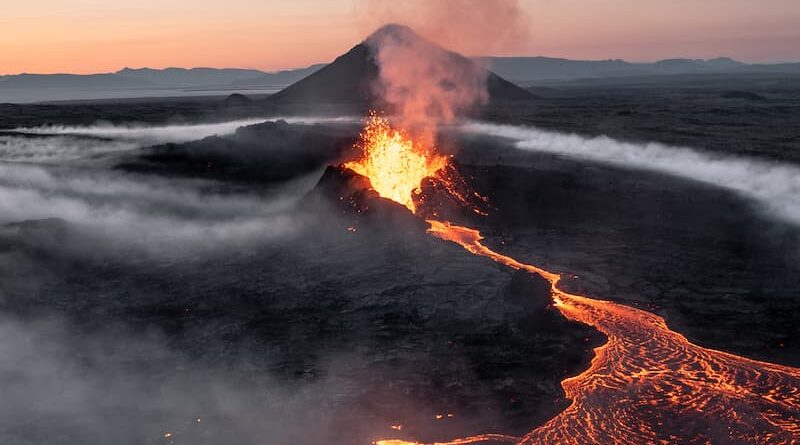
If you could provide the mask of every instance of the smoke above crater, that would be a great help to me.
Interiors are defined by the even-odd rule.
[[[397,115],[400,126],[428,142],[432,142],[435,131],[439,125],[452,122],[459,114],[487,101],[488,93],[486,87],[487,71],[477,64],[454,53],[449,52],[417,36],[410,28],[400,25],[387,25],[370,36],[366,42],[374,53],[379,70],[379,79],[375,88],[379,96],[389,109]]]
[[[378,68],[378,80],[374,86],[374,91],[379,100],[397,119],[400,126],[427,144],[432,144],[437,128],[489,101],[488,83],[489,71],[479,60],[473,60],[452,51],[461,51],[470,54],[484,54],[498,52],[511,41],[525,35],[527,27],[516,1],[505,0],[494,2],[454,0],[438,2],[405,2],[398,4],[383,2],[366,2],[365,7],[371,22],[376,18],[390,24],[382,27],[368,37],[365,42],[373,54]]]

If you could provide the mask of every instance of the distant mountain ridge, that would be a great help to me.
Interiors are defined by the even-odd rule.
[[[223,68],[170,68],[162,69],[140,68],[125,68],[116,72],[80,75],[76,74],[36,74],[0,75],[0,102],[24,103],[28,102],[123,97],[156,97],[160,95],[177,96],[205,94],[217,95],[221,92],[261,91],[268,94],[295,83],[331,65],[316,64],[309,67],[271,72],[249,69]],[[800,63],[750,64],[723,57],[711,59],[667,59],[650,63],[628,62],[620,59],[604,60],[575,60],[537,56],[533,57],[486,57],[480,58],[496,76],[488,80],[497,87],[506,79],[528,86],[560,83],[565,81],[622,82],[628,79],[641,81],[662,76],[693,76],[711,74],[782,76],[792,79],[800,75]],[[352,92],[340,91],[342,98],[352,98]]]
[[[325,64],[318,64],[304,68],[272,72],[249,69],[223,68],[170,68],[162,69],[140,68],[125,68],[113,73],[87,74],[24,74],[0,76],[0,90],[7,89],[58,88],[102,89],[115,88],[182,88],[260,86],[264,85],[284,86],[297,81],[321,68]]]
[[[140,88],[167,87],[171,88],[287,86],[323,68],[327,64],[315,64],[308,67],[271,72],[249,69],[225,68],[169,68],[163,69],[141,68],[125,68],[116,72],[81,75],[77,74],[36,74],[0,75],[0,89],[47,88],[86,88],[91,89],[114,88]],[[676,58],[647,63],[626,61],[621,59],[601,60],[576,60],[538,56],[528,57],[485,57],[481,58],[493,72],[502,77],[513,81],[568,80],[583,78],[615,77],[655,75],[714,73],[779,73],[800,74],[800,63],[750,64],[725,57],[710,59],[696,59]]]
[[[742,62],[726,57],[720,57],[712,59],[694,59],[676,58],[647,63],[643,62],[628,62],[620,59],[602,60],[576,60],[538,56],[534,57],[487,57],[481,58],[490,68],[499,75],[513,81],[566,80],[585,78],[617,77],[655,75],[718,73],[800,73],[800,63],[752,64]]]

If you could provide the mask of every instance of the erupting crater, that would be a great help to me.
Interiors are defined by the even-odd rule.
[[[356,147],[362,151],[362,157],[358,160],[345,163],[344,166],[369,179],[372,187],[380,196],[402,204],[412,212],[417,211],[414,197],[420,194],[422,181],[426,178],[437,178],[447,165],[449,159],[438,154],[431,148],[427,148],[416,142],[403,132],[392,128],[386,118],[372,111],[360,136]]]
[[[362,158],[344,165],[367,178],[378,194],[402,205],[428,222],[430,235],[459,245],[472,254],[485,257],[510,268],[537,274],[549,281],[554,305],[566,318],[592,326],[607,336],[607,342],[596,349],[590,367],[580,374],[562,381],[562,387],[572,403],[567,409],[521,438],[497,434],[488,434],[456,439],[439,445],[485,442],[512,442],[525,444],[800,444],[800,369],[753,360],[693,344],[682,335],[671,330],[663,317],[625,305],[568,293],[559,288],[560,275],[506,256],[487,246],[479,230],[457,225],[420,212],[422,184],[431,179],[444,183],[447,191],[454,194],[456,202],[465,202],[458,197],[469,196],[450,175],[444,173],[452,164],[432,148],[421,147],[400,130],[392,129],[387,120],[372,113],[359,140]],[[417,442],[396,439],[385,439],[374,442],[378,445],[421,445]]]

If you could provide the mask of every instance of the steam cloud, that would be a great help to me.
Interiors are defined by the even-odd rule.
[[[511,139],[517,147],[523,150],[551,153],[626,167],[654,171],[687,178],[711,184],[735,191],[760,203],[767,210],[792,223],[800,224],[800,168],[788,164],[705,153],[690,148],[672,147],[657,143],[631,143],[621,142],[604,136],[591,138],[540,130],[535,128],[484,123],[468,123],[464,128],[469,132]]]
[[[45,135],[61,135],[88,136],[149,144],[172,142],[184,142],[212,135],[221,135],[233,133],[239,127],[263,122],[265,119],[244,119],[219,123],[180,125],[152,126],[133,126],[105,125],[101,124],[83,127],[79,126],[49,126],[25,128],[18,128],[14,131],[25,133]]]
[[[32,138],[9,136],[0,136],[0,161],[14,162],[45,163],[63,161],[69,161],[117,152],[135,149],[139,145],[128,141],[111,141],[59,135],[53,136]]]
[[[269,121],[283,120],[289,123],[304,124],[327,123],[344,123],[357,121],[356,117],[344,116],[339,117],[292,116],[288,117],[275,117],[256,119],[246,119],[216,123],[200,124],[154,126],[118,125],[108,125],[100,124],[92,126],[59,126],[23,127],[13,130],[16,132],[41,135],[66,135],[113,139],[117,141],[132,142],[144,145],[173,142],[174,143],[191,141],[214,135],[222,135],[231,134],[241,127]]]
[[[137,246],[151,253],[178,254],[188,249],[209,248],[218,245],[232,245],[290,235],[300,227],[300,222],[285,212],[297,198],[286,188],[275,190],[271,198],[244,194],[222,194],[202,191],[204,186],[202,181],[150,179],[146,182],[136,177],[127,177],[96,172],[80,172],[54,173],[38,167],[0,165],[0,224],[57,217],[100,239],[113,240],[113,246]],[[298,183],[292,183],[299,190],[305,189]]]

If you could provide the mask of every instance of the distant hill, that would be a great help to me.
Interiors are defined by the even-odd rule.
[[[298,81],[312,74],[325,66],[325,64],[316,64],[305,68],[280,71],[268,73],[261,73],[257,75],[235,80],[230,84],[238,86],[286,86]]]
[[[466,69],[475,69],[475,61],[426,41],[417,35],[409,28],[399,25],[387,25],[378,30],[364,41],[356,45],[349,51],[314,73],[268,98],[268,102],[285,104],[332,103],[375,103],[379,98],[374,95],[374,87],[379,75],[379,69],[376,63],[372,41],[382,34],[391,34],[399,41],[416,44],[422,43],[450,60],[451,65]],[[494,101],[527,99],[535,97],[533,94],[503,79],[489,70],[486,75],[489,100]]]

